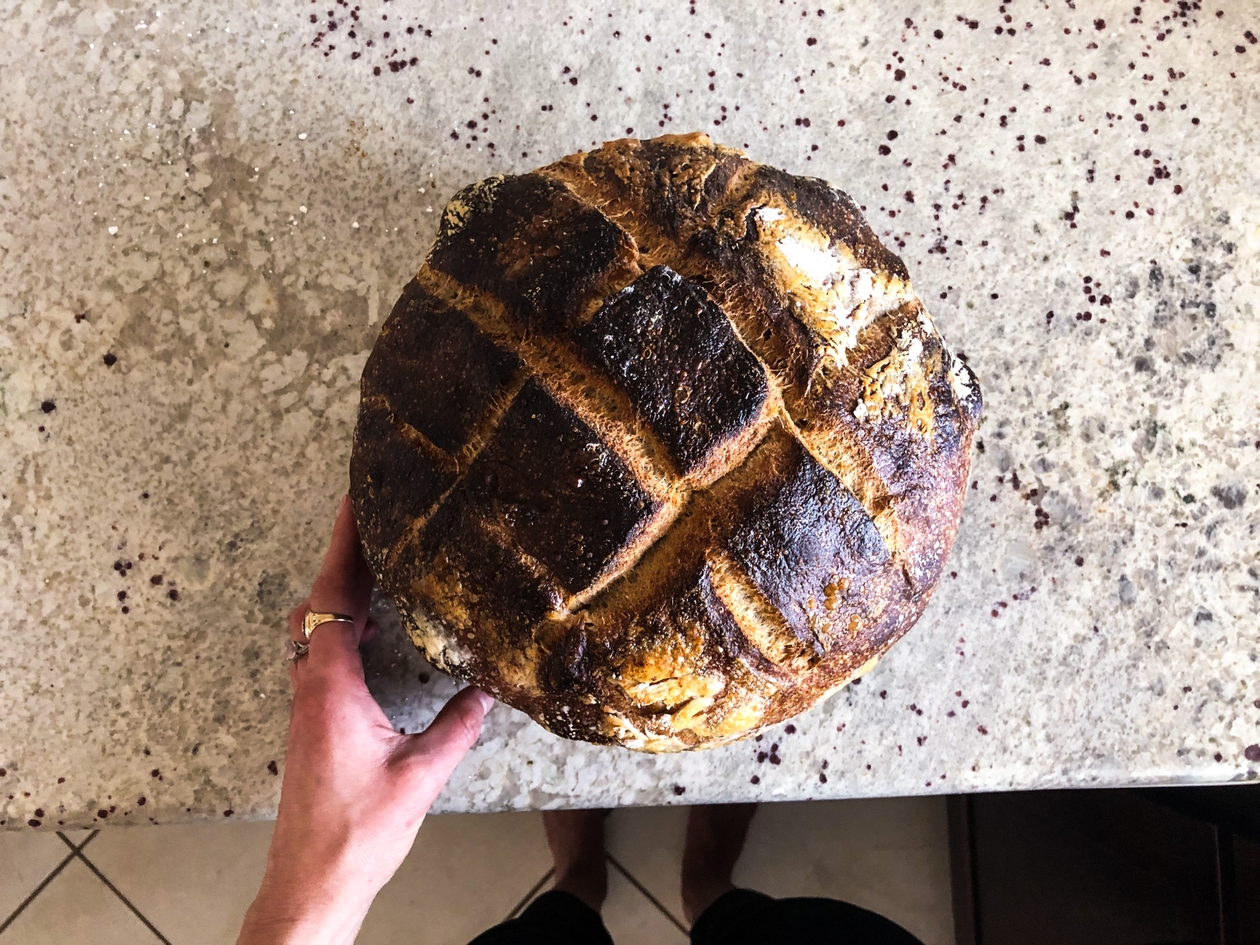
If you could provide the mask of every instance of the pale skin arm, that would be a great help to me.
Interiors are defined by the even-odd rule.
[[[469,687],[451,699],[424,733],[409,736],[396,733],[366,687],[358,646],[376,630],[367,620],[373,577],[363,558],[359,537],[348,499],[342,499],[330,545],[310,597],[289,615],[289,636],[301,640],[301,621],[308,610],[353,615],[355,624],[322,623],[313,633],[308,655],[290,666],[294,691],[279,812],[259,893],[246,915],[237,945],[348,945],[352,943],[374,898],[406,857],[428,809],[457,764],[479,736],[483,717],[493,701],[482,691]]]

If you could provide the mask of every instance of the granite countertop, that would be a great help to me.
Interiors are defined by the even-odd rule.
[[[861,203],[877,231],[902,254],[944,334],[981,377],[986,403],[960,535],[945,578],[922,620],[867,678],[764,737],[705,752],[658,757],[560,740],[502,706],[436,806],[445,811],[1255,780],[1260,770],[1260,176],[1260,21],[1253,7],[1120,2],[993,5],[743,0],[598,5],[405,2],[141,5],[9,4],[0,21],[0,536],[0,824],[51,827],[272,815],[278,798],[289,690],[281,654],[283,617],[310,585],[347,473],[359,375],[384,316],[427,250],[448,196],[479,177],[530,168],[613,137],[702,130],[762,161],[830,179]],[[386,631],[367,658],[374,689],[400,726],[421,727],[454,686],[420,660],[381,605]]]

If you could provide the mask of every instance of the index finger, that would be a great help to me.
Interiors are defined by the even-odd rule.
[[[364,558],[357,528],[349,498],[345,497],[339,507],[331,539],[321,570],[314,583],[309,599],[309,607],[311,611],[343,614],[353,619],[353,626],[340,622],[330,622],[319,625],[311,635],[308,659],[312,667],[341,668],[362,679],[362,666],[358,648],[366,625],[374,577]]]
[[[349,496],[344,496],[339,506],[330,542],[310,596],[311,609],[320,612],[342,613],[354,617],[356,630],[361,634],[367,617],[374,577],[363,555],[360,539]]]

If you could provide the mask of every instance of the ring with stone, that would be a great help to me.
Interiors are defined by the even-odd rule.
[[[309,649],[309,643],[300,643],[293,640],[288,640],[286,646],[286,662],[295,662],[305,656]]]

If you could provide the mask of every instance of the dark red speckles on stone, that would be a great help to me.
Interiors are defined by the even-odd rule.
[[[933,32],[934,39],[942,40],[944,35],[942,30],[938,29]]]
[[[988,731],[986,727],[982,725],[978,725],[976,730],[983,735],[987,735]]]
[[[687,789],[681,785],[674,785],[672,789],[675,796],[679,796],[683,795]]]
[[[891,153],[891,149],[886,145],[881,144],[878,148],[878,153],[883,156],[887,156]]]
[[[118,360],[116,355],[112,353],[106,353],[103,357],[103,363],[108,367],[112,367]]]
[[[1255,762],[1260,762],[1260,744],[1247,745],[1244,751],[1244,756],[1248,761]]]
[[[758,775],[752,775],[750,779],[751,784],[755,785],[759,784],[761,779]]]
[[[267,767],[268,772],[274,776],[278,775],[278,767],[276,761],[273,760],[268,762]]]
[[[1104,19],[1099,18],[1094,20],[1094,28],[1100,31],[1106,29],[1106,23]]]
[[[50,399],[48,400],[44,400],[41,404],[41,410],[45,413],[52,413],[56,408],[56,402]]]
[[[806,39],[807,46],[813,46],[817,44],[817,39],[814,37],[810,37]]]
[[[227,809],[223,811],[223,816],[226,818],[231,817],[234,813],[234,809]]]
[[[41,821],[34,819],[30,819],[32,820],[28,820],[28,826],[33,828],[37,828],[41,826]]]
[[[170,588],[167,595],[170,600],[175,601],[179,601],[179,594],[176,588]]]

